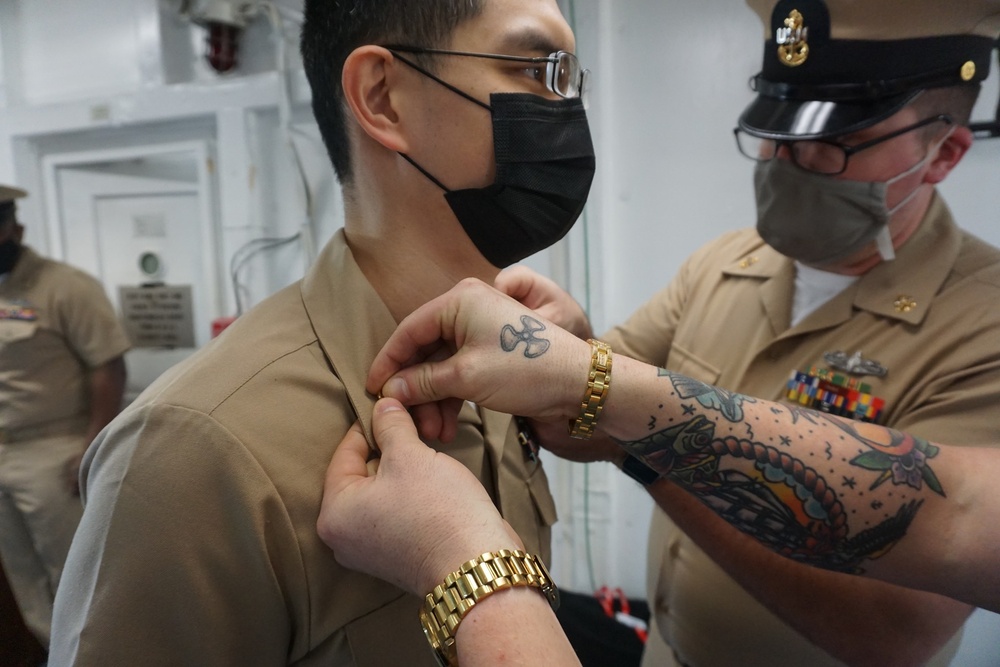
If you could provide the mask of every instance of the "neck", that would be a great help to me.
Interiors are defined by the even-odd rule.
[[[362,206],[349,198],[345,208],[345,234],[348,245],[360,268],[396,321],[400,321],[421,305],[447,291],[464,278],[475,277],[492,284],[499,271],[482,257],[462,230],[443,197],[437,192],[441,206],[430,206],[428,211],[416,206],[393,207],[393,198],[381,198],[377,206]]]

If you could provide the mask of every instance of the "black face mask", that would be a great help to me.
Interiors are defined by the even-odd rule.
[[[16,263],[21,251],[21,244],[12,238],[0,243],[0,276],[9,273],[13,268]]]
[[[421,72],[491,112],[496,170],[495,183],[482,188],[450,190],[406,155],[402,156],[445,191],[446,199],[469,238],[488,261],[498,268],[504,268],[548,247],[565,236],[578,218],[586,202],[596,167],[595,155],[583,102],[579,99],[551,100],[527,93],[493,93],[488,106],[418,67]]]

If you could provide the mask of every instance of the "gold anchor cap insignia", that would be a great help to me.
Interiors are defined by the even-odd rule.
[[[784,21],[784,27],[779,27],[776,31],[775,40],[778,45],[778,58],[785,65],[791,67],[799,66],[807,60],[809,54],[808,37],[808,27],[804,26],[803,16],[798,10],[793,9]]]

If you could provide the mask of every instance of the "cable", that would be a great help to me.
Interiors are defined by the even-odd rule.
[[[591,463],[585,463],[583,492],[584,498],[583,516],[584,528],[584,543],[588,575],[592,591],[597,590],[591,536],[590,495],[590,477]],[[584,307],[589,316],[592,306],[592,289],[590,271],[586,269],[589,262],[590,250],[587,208],[583,209],[580,220],[583,230],[584,282]],[[574,0],[567,0],[568,23],[573,31],[577,35],[577,27]]]
[[[314,199],[303,160],[293,137],[291,92],[288,84],[286,50],[290,42],[285,33],[281,8],[274,3],[267,0],[263,0],[256,5],[267,16],[273,28],[277,40],[276,57],[276,68],[278,76],[279,90],[278,108],[280,129],[291,156],[301,189],[305,216],[305,225],[311,238],[315,238],[314,219]],[[297,12],[288,11],[293,21],[301,25],[303,18]],[[307,265],[313,261],[314,257],[306,256]],[[312,248],[307,248],[307,253]]]
[[[234,252],[230,262],[230,275],[233,286],[237,317],[243,314],[243,306],[240,294],[240,284],[238,278],[239,271],[248,261],[261,252],[283,246],[298,240],[301,235],[301,231],[293,235],[282,238],[260,238],[249,241]]]

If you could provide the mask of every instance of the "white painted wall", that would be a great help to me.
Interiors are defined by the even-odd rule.
[[[18,182],[36,194],[22,205],[30,243],[48,251],[44,162],[50,155],[186,141],[210,141],[219,257],[223,273],[235,251],[249,239],[308,231],[313,240],[256,259],[245,276],[251,303],[300,276],[312,253],[342,224],[341,198],[310,113],[296,48],[294,19],[301,0],[282,0],[291,101],[283,107],[274,29],[261,18],[246,33],[243,67],[234,74],[218,77],[199,59],[204,33],[175,15],[176,0],[1,0],[0,5],[0,182]],[[585,215],[566,243],[528,263],[564,282],[588,308],[598,332],[621,320],[670,279],[686,256],[719,233],[753,223],[751,165],[737,155],[730,129],[751,95],[745,82],[759,68],[762,32],[755,16],[739,0],[701,0],[685,3],[656,0],[559,0],[577,32],[580,56],[595,74],[590,113],[598,155],[598,177]],[[547,461],[561,517],[556,533],[554,574],[567,589],[584,591],[605,584],[623,587],[631,596],[643,595],[646,533],[651,504],[643,491],[613,469]],[[1000,245],[1000,140],[978,144],[943,189],[960,223],[986,239]],[[981,612],[957,666],[1000,664],[998,618]],[[287,124],[304,163],[314,207],[309,213],[287,149]],[[983,117],[997,99],[996,72],[979,108]],[[217,315],[234,312],[231,289]]]

